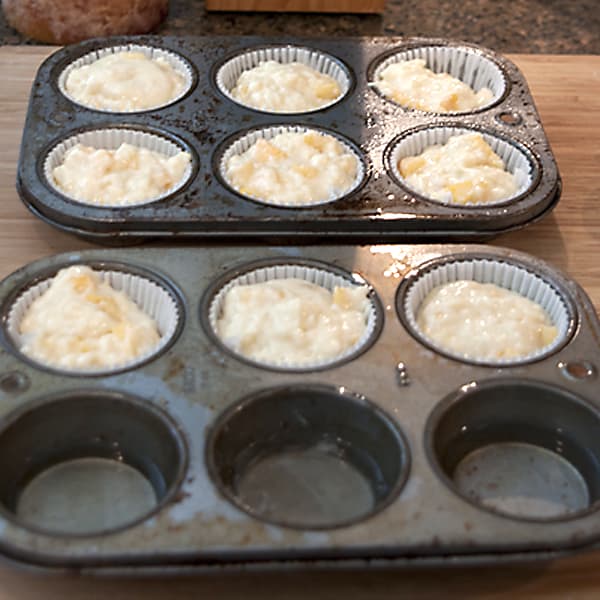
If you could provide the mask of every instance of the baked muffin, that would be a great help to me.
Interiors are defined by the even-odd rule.
[[[67,44],[94,37],[103,37],[113,35],[128,35],[146,33],[158,26],[166,16],[168,11],[168,0],[137,0],[133,1],[113,0],[102,0],[98,2],[84,2],[80,0],[2,0],[2,7],[7,21],[11,26],[27,36],[43,42],[54,44]]]

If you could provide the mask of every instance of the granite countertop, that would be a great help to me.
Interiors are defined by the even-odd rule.
[[[458,3],[453,0],[387,0],[386,9],[382,15],[271,13],[207,13],[201,0],[171,0],[169,16],[157,33],[181,35],[199,34],[232,35],[282,35],[299,36],[308,34],[316,36],[354,35],[433,36],[459,39],[483,45],[500,52],[509,53],[600,54],[600,13],[597,0],[574,0],[567,2],[560,0],[464,0]],[[0,43],[5,44],[36,43],[23,37],[9,27],[2,14],[0,18]]]

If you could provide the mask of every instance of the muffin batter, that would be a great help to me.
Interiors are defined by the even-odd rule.
[[[493,97],[491,90],[483,88],[476,92],[465,83],[447,73],[435,73],[426,67],[426,62],[422,59],[415,59],[389,64],[379,75],[379,79],[374,83],[383,94],[404,106],[425,111],[442,113],[451,112],[464,112],[479,108],[489,103]]]
[[[160,342],[160,336],[155,322],[138,307],[125,293],[115,290],[107,283],[101,281],[99,275],[87,266],[78,265],[62,269],[54,278],[49,288],[31,303],[19,326],[23,353],[39,362],[52,366],[72,370],[81,370],[117,367],[149,352]]]
[[[517,293],[493,284],[462,280],[435,287],[425,298],[418,310],[417,323],[421,332],[443,350],[480,360],[502,360],[523,358],[549,345],[559,333],[542,307]]]

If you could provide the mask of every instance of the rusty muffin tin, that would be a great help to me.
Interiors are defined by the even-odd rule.
[[[59,49],[41,65],[33,85],[22,143],[17,180],[18,191],[29,209],[50,224],[93,241],[115,244],[155,239],[240,240],[285,243],[320,241],[382,242],[448,240],[463,241],[483,239],[527,225],[548,213],[560,198],[561,182],[557,166],[523,75],[515,65],[502,56],[481,47],[438,39],[416,38],[351,38],[331,40],[300,38],[143,36],[89,41]],[[219,173],[219,159],[230,143],[254,129],[297,125],[316,128],[341,137],[362,154],[366,177],[355,191],[333,202],[299,208],[272,206],[245,198],[228,187]],[[43,165],[46,155],[61,141],[80,132],[108,128],[123,128],[146,131],[165,137],[193,156],[192,178],[181,188],[156,203],[120,208],[89,206],[68,199],[47,182]],[[394,142],[411,132],[434,126],[460,127],[489,133],[519,148],[530,163],[531,186],[513,201],[493,206],[450,206],[428,200],[400,184],[388,159]],[[111,113],[88,109],[68,99],[59,89],[58,81],[65,68],[84,55],[111,46],[141,45],[168,50],[182,57],[191,68],[191,90],[181,98],[163,108],[134,113]],[[216,84],[217,71],[227,60],[249,50],[285,46],[303,47],[325,53],[348,75],[349,89],[341,99],[324,109],[300,114],[271,114],[250,109],[232,101]],[[453,48],[492,62],[506,82],[504,92],[488,107],[467,113],[436,114],[407,109],[384,97],[371,83],[378,65],[396,52],[412,51],[425,46]]]
[[[336,566],[367,567],[379,565],[452,564],[550,557],[588,547],[600,542],[600,442],[597,434],[600,422],[597,370],[600,359],[600,324],[591,302],[580,287],[538,259],[511,250],[477,245],[343,246],[98,249],[52,256],[23,267],[0,283],[0,303],[3,319],[0,359],[0,452],[4,475],[0,487],[0,551],[7,559],[44,568],[76,568],[93,572],[141,570]],[[9,338],[5,317],[17,297],[31,285],[74,263],[143,273],[165,286],[180,306],[181,327],[171,345],[139,365],[102,375],[60,372],[24,358]],[[209,302],[223,282],[265,264],[319,268],[370,286],[369,298],[381,307],[380,327],[363,351],[326,368],[305,370],[266,367],[240,358],[215,339],[208,315]],[[411,285],[435,263],[474,259],[515,266],[544,280],[562,299],[568,320],[562,344],[535,359],[492,366],[444,356],[425,344],[402,324],[403,299]],[[106,500],[90,482],[78,488],[79,476],[113,467]],[[88,510],[67,510],[52,493],[66,489]],[[553,515],[543,511],[557,503],[566,509]],[[108,505],[115,509],[93,520]],[[128,471],[138,473],[133,484]]]

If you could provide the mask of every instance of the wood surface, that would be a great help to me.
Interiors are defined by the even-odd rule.
[[[288,12],[345,13],[372,13],[383,12],[385,5],[385,0],[205,0],[205,8],[210,11],[265,11]]]
[[[480,598],[600,600],[600,552],[584,552],[572,557],[542,564],[471,568],[422,569],[373,572],[290,573],[247,574],[141,579],[96,579],[67,575],[45,576],[0,565],[0,600],[127,599],[149,600],[195,598],[227,600],[235,598],[254,599],[368,600],[437,598],[452,599]],[[596,307],[600,308],[600,94],[600,56],[542,56],[520,55],[511,57],[520,66],[528,80],[563,177],[564,189],[561,201],[551,216],[525,230],[498,237],[493,243],[511,247],[543,257],[581,283],[590,295]],[[70,236],[58,232],[34,218],[21,204],[14,186],[18,151],[30,84],[40,62],[52,50],[42,47],[0,47],[0,72],[3,84],[0,92],[0,278],[33,259],[60,252],[92,246]]]

